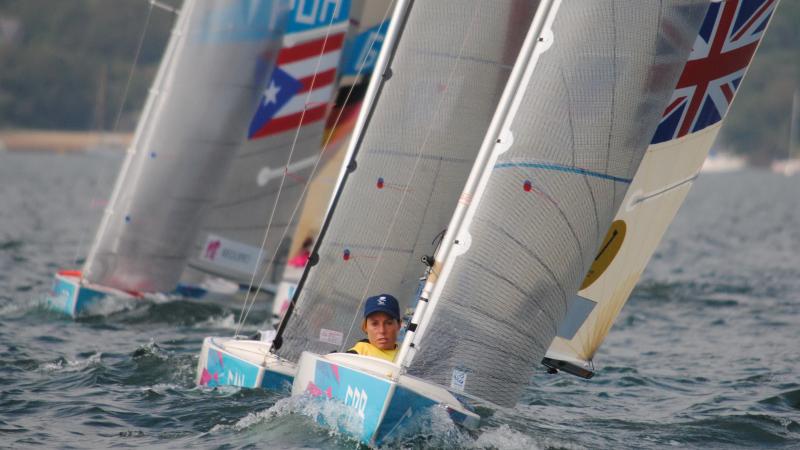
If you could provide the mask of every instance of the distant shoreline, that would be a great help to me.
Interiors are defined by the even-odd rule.
[[[1,130],[0,135],[0,150],[15,151],[32,151],[62,153],[81,152],[98,149],[124,150],[132,140],[132,133],[116,133],[48,130]]]

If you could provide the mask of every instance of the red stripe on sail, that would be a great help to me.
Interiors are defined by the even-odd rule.
[[[313,89],[318,89],[330,85],[335,81],[337,68],[331,68],[333,69],[318,73],[315,79],[314,75],[309,76],[298,80],[302,85],[302,86],[298,93],[307,92],[312,90],[312,82],[313,84]]]
[[[328,105],[324,103],[317,106],[312,107],[306,110],[304,116],[302,111],[282,117],[276,117],[269,121],[266,126],[257,131],[250,139],[254,139],[278,133],[297,128],[300,124],[302,119],[302,124],[305,125],[324,119],[325,117]]]
[[[301,44],[291,47],[283,48],[279,53],[277,61],[278,65],[286,64],[309,58],[340,49],[342,47],[345,35],[342,33],[336,35],[328,36],[327,39],[323,38]]]

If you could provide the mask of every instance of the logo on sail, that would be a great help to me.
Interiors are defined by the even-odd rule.
[[[230,269],[246,273],[251,273],[255,270],[259,255],[261,249],[215,235],[209,235],[206,240],[200,259],[207,262]]]
[[[221,245],[221,241],[217,239],[210,241],[206,246],[205,251],[205,257],[208,259],[213,261],[216,257],[216,253]]]
[[[593,284],[608,268],[616,256],[620,249],[624,240],[627,228],[626,223],[622,220],[617,220],[612,223],[594,260],[580,288],[582,290],[587,288]]]
[[[450,388],[458,392],[463,392],[465,389],[467,378],[467,371],[463,369],[455,368],[452,372]]]

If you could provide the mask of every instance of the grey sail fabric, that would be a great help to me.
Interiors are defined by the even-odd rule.
[[[513,406],[550,345],[565,314],[568,300],[577,292],[646,149],[690,51],[709,1],[619,0],[562,1],[552,25],[554,42],[535,64],[531,77],[523,88],[521,106],[508,123],[513,140],[508,150],[500,154],[488,174],[483,195],[475,200],[473,219],[461,228],[469,233],[467,251],[454,258],[434,308],[416,343],[417,351],[408,368],[408,373],[459,392],[505,406]]]
[[[292,214],[319,157],[324,138],[326,114],[335,92],[337,67],[339,63],[349,18],[348,2],[331,2],[320,9],[320,1],[296,1],[290,13],[275,72],[260,100],[258,110],[250,122],[247,138],[235,152],[235,157],[198,234],[184,282],[197,283],[207,273],[233,280],[241,284],[249,284],[257,272],[256,285],[266,269],[268,282],[275,282],[282,271],[296,218]],[[289,162],[285,179],[283,171]],[[334,152],[326,152],[325,158]]]
[[[288,6],[285,0],[187,0],[183,6],[131,148],[118,178],[110,205],[102,222],[83,272],[89,281],[119,289],[143,292],[170,291],[175,288],[193,243],[200,222],[222,180],[236,149],[245,136],[248,121],[255,110],[259,94],[272,73]]]
[[[402,311],[413,300],[423,266],[419,257],[432,254],[435,249],[432,242],[447,225],[523,40],[526,28],[536,9],[535,2],[519,0],[418,0],[413,3],[391,64],[391,74],[372,109],[372,117],[362,137],[356,158],[357,168],[347,179],[338,203],[331,213],[329,227],[320,242],[318,264],[308,269],[307,278],[296,298],[296,308],[286,325],[278,355],[295,361],[303,350],[321,353],[346,349],[361,338],[361,305],[364,297],[387,291],[399,299]]]

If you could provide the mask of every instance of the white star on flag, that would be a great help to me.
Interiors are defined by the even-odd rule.
[[[274,81],[271,81],[269,87],[263,93],[264,97],[263,104],[265,106],[271,103],[277,103],[277,95],[281,88],[275,85]]]

